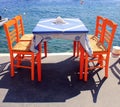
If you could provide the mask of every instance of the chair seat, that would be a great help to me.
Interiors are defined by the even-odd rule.
[[[20,40],[32,40],[34,36],[33,34],[24,34],[21,38]]]
[[[88,36],[89,42],[90,40],[93,41],[91,40],[99,41],[99,38],[96,36],[91,34],[89,35]]]
[[[89,39],[90,45],[94,53],[95,52],[104,52],[102,51],[106,52],[107,50],[104,45],[100,42],[99,41],[97,37],[96,36],[93,36],[89,37]]]
[[[23,41],[21,41],[17,43],[13,48],[14,51],[30,51],[30,48],[31,42],[27,41],[29,42],[25,41],[26,42]]]

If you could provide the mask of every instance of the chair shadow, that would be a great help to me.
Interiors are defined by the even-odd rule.
[[[9,68],[9,63],[11,62],[5,62],[1,64],[0,65],[0,76],[4,75],[5,74],[5,70],[6,72]]]
[[[120,84],[120,58],[117,59],[119,60],[115,60],[117,61],[113,63],[110,67],[111,70],[115,77],[119,80],[118,84]]]
[[[88,82],[89,81],[92,81],[93,79],[94,82],[94,84],[95,85],[91,86],[91,93],[93,97],[93,102],[96,103],[97,101],[97,99],[100,89],[107,78],[105,77],[100,78],[102,77],[100,77],[99,72],[101,72],[102,69],[96,69],[98,70],[93,70],[91,73],[90,71],[89,78]],[[97,80],[92,78],[94,78],[95,75],[97,78]],[[91,80],[90,79],[92,79],[92,80]]]
[[[87,91],[85,90],[91,91],[91,94],[93,98],[93,102],[96,103],[97,101],[97,97],[100,89],[105,80],[105,78],[103,78],[101,79],[98,73],[99,71],[92,72],[89,74],[89,78],[88,82],[85,82],[81,80],[79,80],[79,62],[74,57],[70,57],[60,62],[54,63],[42,63],[42,81],[40,82],[37,81],[37,72],[35,72],[35,81],[31,81],[30,78],[30,71],[27,69],[16,69],[15,72],[15,77],[11,78],[9,72],[10,68],[8,65],[8,72],[5,74],[3,76],[0,81],[0,88],[6,89],[8,90],[3,98],[3,102],[42,102],[40,103],[47,102],[64,102],[69,99],[74,97],[80,95],[82,91]],[[97,74],[99,78],[99,81],[95,81],[93,77],[93,76]],[[35,66],[35,71],[37,70],[36,67],[38,66]]]

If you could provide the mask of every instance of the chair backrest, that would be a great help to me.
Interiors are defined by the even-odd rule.
[[[18,38],[17,29],[16,31],[17,27],[16,22],[15,20],[10,20],[5,23],[4,24],[4,29],[8,43],[9,51],[11,51],[14,45],[19,41]]]
[[[20,36],[24,35],[24,26],[23,22],[22,17],[21,15],[18,15],[14,17],[13,20],[16,20],[17,24],[18,34],[20,39]]]
[[[96,20],[96,24],[94,36],[97,36],[100,40],[101,42],[102,40],[101,36],[103,28],[103,24],[105,20],[105,18],[101,16],[97,16]]]
[[[106,18],[104,22],[104,23],[103,27],[104,25],[101,38],[103,38],[102,43],[109,52],[110,52],[110,50],[112,46],[112,44],[116,30],[118,25],[111,20],[110,20]]]

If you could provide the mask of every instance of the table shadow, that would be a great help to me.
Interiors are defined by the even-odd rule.
[[[0,73],[0,76],[2,76],[0,82],[0,88],[7,89],[6,95],[1,97],[3,97],[3,102],[47,102],[64,102],[69,99],[74,97],[80,95],[82,91],[87,91],[85,90],[91,91],[92,99],[93,97],[93,102],[96,103],[97,101],[97,97],[100,89],[105,80],[105,78],[100,77],[98,73],[100,71],[91,72],[89,75],[88,82],[85,82],[81,80],[79,80],[79,61],[75,59],[77,58],[71,57],[68,58],[60,62],[54,63],[42,63],[42,81],[40,82],[37,81],[37,70],[35,65],[35,80],[33,81],[30,80],[30,70],[26,69],[16,69],[15,72],[15,77],[11,78],[10,75],[9,70],[10,72],[10,68],[9,66],[3,71],[1,72],[7,72],[1,75]],[[99,81],[95,81],[93,77],[94,75],[98,75]]]

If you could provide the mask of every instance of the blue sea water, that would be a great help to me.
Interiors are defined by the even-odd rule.
[[[84,1],[83,4],[79,4],[81,0],[0,0],[0,15],[3,17],[7,17],[10,19],[19,14],[21,14],[23,18],[25,30],[25,33],[31,33],[37,22],[42,18],[55,18],[58,16],[60,16],[64,18],[66,17],[73,18],[79,18],[84,22],[86,26],[89,30],[89,33],[93,34],[94,32],[96,17],[97,15],[101,15],[108,18],[112,20],[118,24],[118,26],[113,45],[119,45],[120,47],[120,26],[119,28],[120,22],[120,0],[82,0]],[[48,42],[48,52],[68,52],[72,51],[72,42],[70,41],[58,39],[53,39]],[[10,52],[8,50],[6,38],[3,27],[0,27],[0,53]]]

